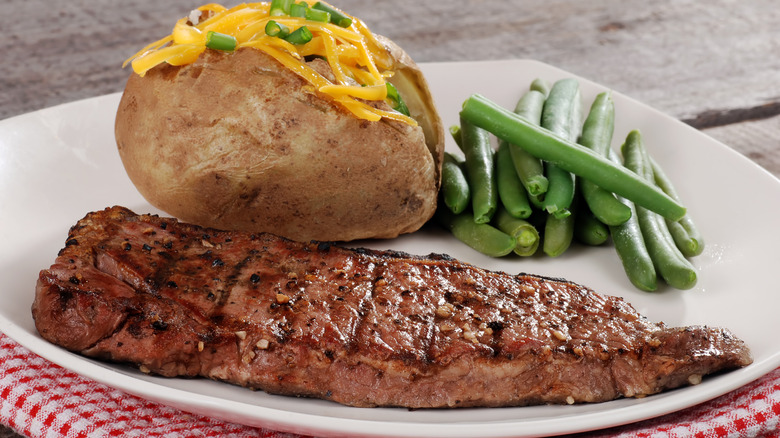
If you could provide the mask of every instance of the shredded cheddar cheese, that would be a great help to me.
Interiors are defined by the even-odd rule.
[[[214,3],[201,6],[184,18],[177,21],[170,35],[148,45],[124,62],[123,67],[130,63],[137,74],[143,76],[151,69],[160,64],[183,65],[195,62],[202,53],[207,50],[207,34],[214,32],[236,38],[236,48],[253,48],[263,51],[309,83],[313,89],[330,98],[359,118],[375,122],[384,118],[416,126],[414,119],[400,112],[382,110],[366,103],[373,101],[384,101],[388,98],[386,79],[392,76],[393,59],[363,22],[353,16],[349,27],[341,27],[333,23],[309,20],[303,17],[270,15],[271,2],[256,3],[245,3],[229,9]],[[302,44],[294,44],[283,39],[266,34],[266,25],[272,20],[288,29],[292,32],[304,26],[311,32],[311,40]],[[309,66],[304,59],[310,56],[316,56],[325,59],[331,67],[335,80],[331,81]],[[304,0],[308,7],[313,6]]]

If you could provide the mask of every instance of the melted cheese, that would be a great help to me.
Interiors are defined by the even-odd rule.
[[[380,110],[366,102],[383,101],[387,98],[386,78],[392,76],[393,59],[377,40],[365,24],[354,16],[348,29],[333,24],[307,20],[299,17],[281,16],[269,17],[270,2],[242,4],[229,9],[214,3],[201,6],[188,17],[178,20],[174,27],[172,34],[150,44],[134,55],[123,64],[131,63],[133,70],[142,77],[151,69],[160,64],[181,65],[192,63],[206,50],[206,36],[209,31],[222,33],[236,38],[238,48],[249,47],[261,50],[274,58],[287,68],[304,79],[318,92],[329,97],[359,118],[375,122],[384,118],[417,126],[412,118],[398,112]],[[282,39],[266,35],[265,26],[271,19],[289,28],[291,32],[305,25],[313,35],[311,41],[301,45],[292,44]],[[307,65],[304,58],[309,56],[317,56],[326,59],[332,69],[335,81],[328,79]],[[198,19],[204,12],[210,14],[204,21]]]

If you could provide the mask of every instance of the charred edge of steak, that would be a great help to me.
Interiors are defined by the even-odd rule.
[[[484,406],[517,406],[533,404],[599,402],[621,397],[639,397],[700,381],[702,376],[751,364],[749,348],[725,329],[702,327],[671,328],[647,320],[622,299],[603,295],[569,281],[526,274],[514,275],[482,269],[441,254],[415,256],[403,252],[344,248],[329,242],[299,243],[268,234],[239,233],[208,229],[115,207],[89,214],[72,228],[53,266],[41,272],[32,309],[37,329],[45,339],[87,356],[137,365],[144,371],[167,376],[200,376],[280,394],[322,398],[353,406],[400,406],[414,408]]]

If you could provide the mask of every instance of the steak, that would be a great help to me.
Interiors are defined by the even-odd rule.
[[[40,272],[32,313],[41,337],[84,356],[137,366],[143,372],[166,376],[205,377],[278,394],[320,398],[358,407],[395,406],[414,408],[504,406],[598,402],[624,397],[642,397],[671,388],[697,383],[707,374],[745,366],[753,362],[748,348],[727,329],[702,326],[674,328],[647,320],[621,298],[602,295],[574,282],[526,274],[514,275],[487,270],[440,255],[416,256],[398,252],[346,248],[323,242],[295,242],[270,234],[256,234],[208,229],[153,215],[138,215],[120,206],[89,214],[70,229],[65,245],[51,267]]]

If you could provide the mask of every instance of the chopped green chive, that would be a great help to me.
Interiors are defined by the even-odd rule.
[[[390,82],[386,82],[387,94],[387,99],[391,107],[395,110],[407,116],[411,116],[410,115],[408,108],[401,97],[394,85],[393,86]]]
[[[290,33],[289,28],[286,26],[271,19],[266,25],[265,29],[265,33],[270,36],[275,37],[283,38],[287,37]]]
[[[331,15],[329,12],[317,9],[312,9],[310,8],[306,10],[305,18],[312,21],[322,22],[326,23],[331,21]]]
[[[212,49],[226,51],[232,51],[236,49],[237,45],[237,41],[235,37],[221,33],[209,31],[206,36],[206,47]]]
[[[280,16],[289,15],[291,6],[294,2],[291,0],[272,0],[269,11],[269,16]]]
[[[344,28],[349,27],[352,23],[352,19],[346,15],[339,11],[329,5],[322,2],[318,2],[311,7],[314,9],[324,11],[330,13],[330,22]]]
[[[306,26],[302,26],[297,29],[285,37],[283,38],[287,41],[293,44],[299,45],[304,44],[310,41],[313,36],[310,30]]]
[[[307,13],[309,9],[306,3],[300,2],[302,3],[293,3],[290,7],[290,11],[289,15],[293,17],[306,17]]]

